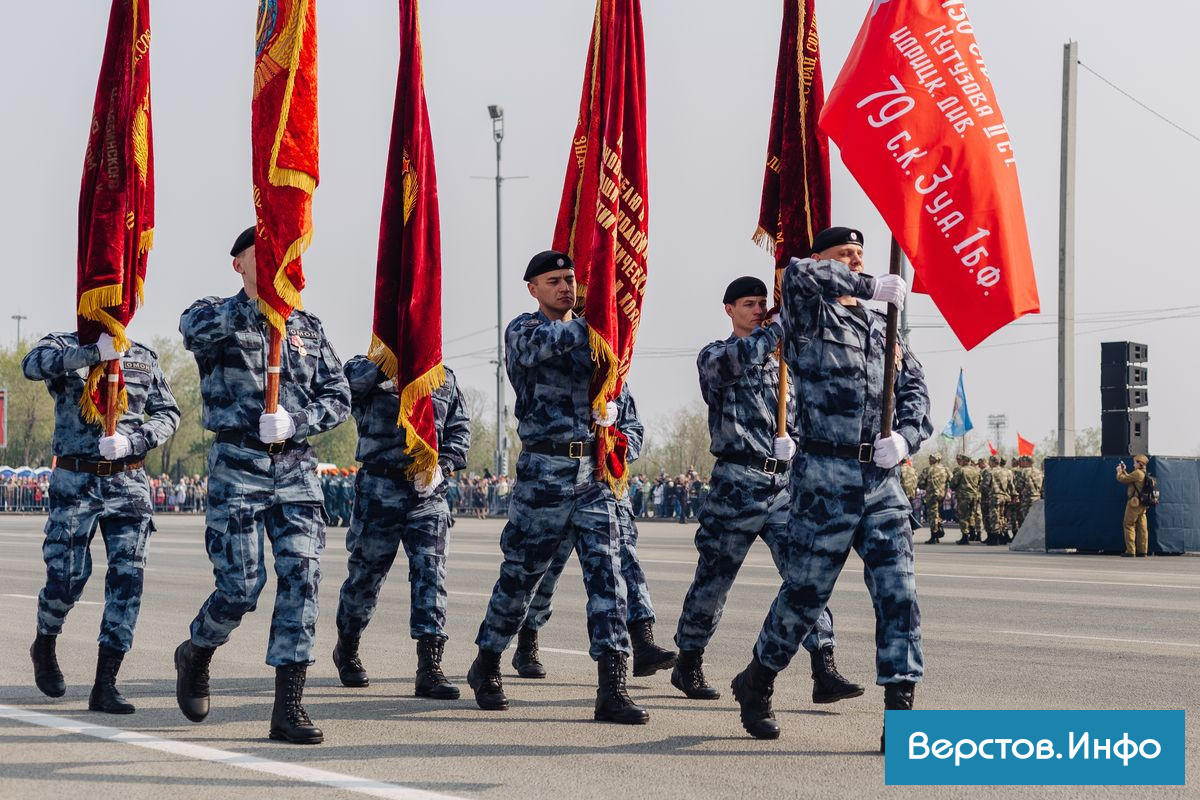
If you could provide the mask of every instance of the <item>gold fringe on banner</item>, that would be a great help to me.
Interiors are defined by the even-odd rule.
[[[154,229],[152,228],[141,232],[139,239],[139,247],[138,254],[142,255],[153,249],[155,238]]]
[[[398,373],[398,361],[392,350],[378,337],[372,334],[370,346],[366,357],[378,366],[381,371],[390,379],[394,380]]]
[[[604,376],[598,392],[592,403],[593,411],[603,416],[607,410],[608,397],[615,392],[618,379],[618,360],[614,352],[605,339],[589,325],[589,337],[592,359],[596,364],[598,369],[604,369]],[[597,466],[602,469],[606,481],[617,497],[623,496],[628,487],[628,471],[620,478],[613,475],[605,463]],[[610,453],[615,444],[615,437],[612,429],[595,426],[598,438],[602,436],[606,445],[605,452]]]
[[[78,315],[92,321],[100,323],[113,338],[116,349],[127,350],[130,346],[125,327],[114,317],[103,309],[120,305],[123,298],[123,287],[119,283],[87,290],[80,298],[77,310]]]
[[[406,452],[413,458],[413,462],[406,470],[407,477],[411,480],[422,474],[431,475],[438,466],[438,450],[419,436],[411,421],[411,416],[416,404],[420,399],[431,396],[434,391],[445,383],[446,377],[444,365],[440,363],[406,386],[400,394],[400,410],[397,423],[404,428],[406,436]]]
[[[92,400],[92,395],[99,390],[101,382],[106,374],[107,362],[101,362],[91,368],[79,401],[81,416],[87,424],[103,425],[105,421],[105,416]],[[128,396],[127,391],[123,386],[117,396],[117,418],[118,420],[128,411]]]

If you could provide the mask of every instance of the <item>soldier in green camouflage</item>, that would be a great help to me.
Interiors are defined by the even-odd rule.
[[[918,484],[919,478],[911,459],[907,459],[900,467],[900,478],[902,489],[912,505],[918,493]]]
[[[1019,503],[1017,507],[1017,519],[1013,525],[1014,533],[1019,530],[1035,501],[1042,498],[1044,477],[1042,471],[1036,467],[1032,456],[1023,456],[1019,459],[1021,464],[1020,471],[1021,478],[1019,484],[1014,473],[1014,483],[1019,499]]]
[[[934,454],[929,456],[929,465],[922,471],[918,480],[918,487],[926,492],[924,500],[925,520],[930,529],[930,538],[925,544],[937,544],[944,535],[944,531],[941,516],[941,506],[946,490],[950,476],[950,472],[941,462],[940,456]]]
[[[950,479],[950,489],[955,492],[957,514],[962,537],[955,544],[966,545],[979,538],[980,512],[980,473],[978,469],[964,453],[957,457],[958,464]]]

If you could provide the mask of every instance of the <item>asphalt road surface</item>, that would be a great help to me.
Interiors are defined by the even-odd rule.
[[[863,697],[830,706],[813,706],[808,662],[802,655],[778,681],[774,704],[784,733],[771,743],[745,736],[727,685],[745,663],[779,581],[764,545],[756,544],[731,594],[720,628],[706,655],[708,676],[724,693],[718,702],[687,701],[668,684],[668,673],[630,680],[630,692],[652,714],[649,725],[628,727],[592,722],[596,673],[587,651],[581,582],[574,562],[561,585],[555,616],[542,633],[543,659],[551,675],[544,681],[520,680],[504,660],[510,712],[482,712],[464,682],[476,631],[498,572],[500,521],[459,520],[450,535],[447,675],[464,690],[461,701],[437,702],[412,697],[415,649],[408,635],[407,569],[401,554],[361,648],[372,685],[355,691],[341,687],[330,659],[338,588],[345,575],[344,529],[331,529],[325,557],[317,662],[310,670],[305,706],[325,733],[325,745],[304,748],[267,740],[274,677],[264,661],[274,584],[212,663],[212,712],[204,724],[189,724],[176,709],[171,654],[212,585],[200,517],[162,515],[152,541],[137,641],[121,672],[121,687],[139,712],[123,717],[87,712],[103,593],[103,547],[97,536],[94,574],[59,640],[58,653],[69,685],[66,696],[54,701],[36,692],[27,651],[34,633],[35,599],[45,575],[40,550],[42,517],[0,518],[0,798],[355,798],[586,798],[999,797],[1195,797],[1184,787],[1135,789],[1095,787],[991,788],[886,787],[878,747],[883,691],[872,685]],[[1015,554],[996,547],[918,546],[917,561],[927,675],[917,692],[918,709],[1186,709],[1188,744],[1187,782],[1200,786],[1200,557],[1127,559],[1099,556]],[[645,523],[639,549],[659,616],[656,636],[668,643],[694,567],[693,524]],[[852,680],[872,684],[874,619],[856,555],[852,555],[833,596],[839,668]]]

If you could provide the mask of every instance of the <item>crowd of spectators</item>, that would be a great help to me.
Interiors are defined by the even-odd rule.
[[[203,512],[206,508],[207,492],[207,478],[199,475],[185,476],[175,480],[165,473],[157,477],[149,477],[151,498],[156,513],[172,512],[193,513]],[[48,501],[50,473],[43,473],[32,477],[14,475],[0,478],[0,512],[29,513],[46,513],[49,509]]]

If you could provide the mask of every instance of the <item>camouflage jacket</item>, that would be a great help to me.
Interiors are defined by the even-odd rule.
[[[1007,503],[1014,497],[1013,488],[1013,479],[1012,472],[1006,467],[998,467],[993,470],[988,470],[995,473],[992,478],[992,490],[995,500],[999,503]]]
[[[981,476],[977,467],[972,465],[956,467],[949,483],[951,489],[959,496],[966,498],[978,498],[980,494],[980,484]]]
[[[186,348],[194,354],[200,372],[204,427],[210,431],[233,430],[257,436],[259,417],[263,414],[269,341],[266,322],[256,303],[242,291],[229,298],[207,297],[196,302],[181,315],[180,328]],[[311,435],[335,428],[350,415],[350,392],[341,364],[315,315],[296,309],[287,321],[287,335],[282,347],[279,406],[290,413],[296,429],[291,441],[301,442]]]
[[[520,315],[509,324],[506,330],[506,369],[516,395],[514,410],[518,423],[518,435],[523,444],[546,442],[560,443],[593,440],[590,394],[589,390],[593,369],[586,322],[578,317],[566,322],[552,321],[539,311]]]
[[[44,381],[55,403],[55,427],[52,446],[55,456],[71,456],[94,460],[101,459],[98,443],[104,432],[102,426],[85,423],[81,415],[80,402],[90,367],[100,362],[99,352],[95,344],[81,346],[75,333],[64,332],[48,334],[27,354],[22,363],[23,373],[27,379]],[[159,365],[156,353],[133,341],[122,359],[122,371],[128,398],[128,408],[118,421],[117,432],[129,436],[133,456],[142,456],[168,439],[175,431],[180,420],[180,411]]]
[[[1030,501],[1040,499],[1043,495],[1044,474],[1040,469],[1034,467],[1025,469],[1025,479],[1020,494],[1021,499],[1025,501]]]
[[[616,401],[618,408],[618,415],[616,426],[627,438],[627,460],[630,464],[639,458],[644,440],[644,426],[639,417],[635,401],[629,390],[628,384],[626,383]]]
[[[778,379],[779,365],[775,352],[783,334],[782,326],[769,324],[743,337],[733,335],[724,340],[711,343],[700,352],[697,361],[701,393],[708,407],[708,422],[711,439],[710,451],[718,458],[735,456],[772,457],[777,430]],[[788,408],[789,434],[795,437],[796,394],[794,385],[789,385]]]
[[[867,310],[865,322],[836,300],[842,295],[870,299],[875,285],[874,277],[853,271],[838,261],[792,260],[783,277],[783,315],[785,331],[785,357],[797,385],[798,435],[849,446],[874,441],[880,432],[886,316]],[[923,368],[907,347],[901,344],[901,361],[894,384],[895,396],[894,431],[904,438],[913,455],[933,432]]]
[[[918,487],[923,489],[927,492],[927,496],[941,498],[945,496],[946,489],[951,477],[949,470],[943,464],[935,464],[923,469],[918,480]]]
[[[406,450],[406,432],[398,423],[400,401],[395,382],[387,377],[370,358],[360,355],[350,359],[343,368],[351,391],[351,412],[357,424],[358,438],[356,457],[360,462],[381,464],[397,468],[406,468],[413,462]],[[465,468],[470,444],[470,421],[455,374],[446,367],[446,381],[432,395],[439,463],[452,471]]]
[[[900,468],[900,477],[901,485],[906,496],[911,500],[916,497],[919,486],[919,480],[918,475],[914,467],[904,462]]]

